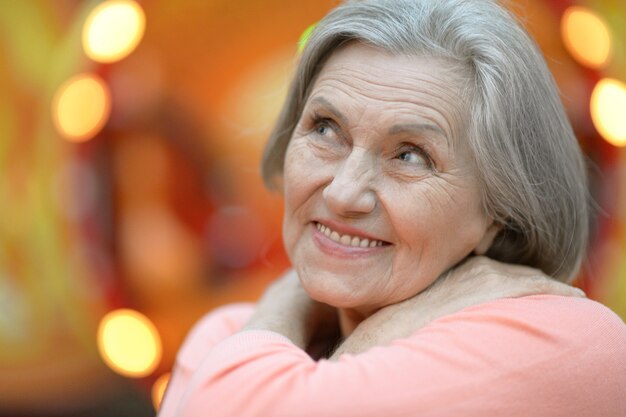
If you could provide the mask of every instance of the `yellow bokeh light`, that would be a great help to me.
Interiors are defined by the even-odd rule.
[[[615,146],[626,146],[626,84],[614,79],[605,78],[598,82],[592,93],[590,106],[592,119],[595,127],[604,139]]]
[[[586,8],[578,6],[572,6],[567,9],[564,14],[561,21],[561,35],[566,48],[573,58],[581,64],[593,69],[599,69],[605,67],[608,63],[612,54],[612,46],[611,35],[607,24],[601,17],[592,11]]]
[[[86,141],[96,135],[102,128],[108,119],[111,107],[111,95],[109,89],[101,78],[94,74],[86,73],[74,76],[61,85],[57,90],[52,102],[52,118],[57,130],[62,136],[71,141],[78,142]]]
[[[165,373],[158,378],[154,383],[152,387],[151,395],[154,408],[158,411],[171,376],[171,373]]]
[[[98,346],[101,356],[106,364],[112,369],[122,375],[133,377],[143,377],[152,373],[161,361],[162,349],[160,337],[155,327],[147,317],[136,311],[128,309],[119,309],[109,313],[102,318],[98,330]]]
[[[83,27],[82,37],[83,47],[88,57],[97,62],[108,63],[117,61],[125,57],[133,51],[142,39],[145,28],[145,15],[142,9],[134,0],[109,0],[98,5],[88,16]]]

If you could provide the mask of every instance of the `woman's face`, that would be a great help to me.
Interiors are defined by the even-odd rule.
[[[413,56],[391,55],[372,47],[354,43],[334,52],[317,78],[287,150],[284,171],[285,212],[283,230],[286,249],[304,287],[313,298],[331,305],[368,315],[377,309],[406,299],[424,290],[444,272],[474,251],[485,251],[491,243],[493,228],[481,205],[481,191],[473,169],[467,144],[466,127],[467,112],[459,92],[464,86],[449,64],[442,61]]]

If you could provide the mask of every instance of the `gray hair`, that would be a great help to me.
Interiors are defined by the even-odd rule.
[[[586,248],[589,231],[589,214],[586,170],[582,153],[563,108],[554,80],[536,44],[511,14],[493,0],[366,0],[346,2],[334,9],[316,26],[302,54],[284,106],[263,155],[262,174],[267,185],[272,189],[281,176],[287,147],[316,77],[332,52],[348,41],[358,41],[394,53],[442,58],[459,64],[469,76],[469,125],[468,140],[483,188],[483,202],[486,212],[503,227],[486,255],[496,260],[532,266],[561,281],[571,280],[578,273]]]

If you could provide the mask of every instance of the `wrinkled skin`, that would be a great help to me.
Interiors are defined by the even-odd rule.
[[[499,263],[479,256],[487,251],[499,229],[482,207],[482,192],[467,143],[467,108],[463,96],[463,78],[451,63],[430,58],[389,54],[369,46],[352,43],[333,53],[316,80],[286,152],[284,175],[285,214],[283,228],[285,246],[294,268],[268,291],[247,328],[280,331],[304,349],[319,329],[334,326],[338,314],[342,335],[347,338],[338,352],[358,353],[363,347],[388,342],[390,338],[406,336],[429,321],[467,306],[503,297],[514,297],[539,293],[578,295],[572,288],[556,282],[535,269]],[[329,313],[328,305],[336,308],[336,314]]]

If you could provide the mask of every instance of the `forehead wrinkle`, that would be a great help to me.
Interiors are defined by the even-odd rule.
[[[387,92],[391,89],[402,90],[412,90],[415,92],[428,92],[423,89],[416,91],[416,87],[422,86],[433,88],[448,99],[453,108],[462,96],[456,93],[454,89],[446,88],[443,87],[455,84],[459,87],[460,79],[453,79],[450,77],[441,77],[436,73],[417,73],[401,69],[396,69],[393,74],[398,77],[394,82],[385,83],[390,68],[380,68],[380,75],[369,69],[365,70],[345,65],[333,68],[329,68],[327,72],[344,71],[351,73],[349,78],[352,80],[361,81],[367,84],[371,87],[379,87],[382,91]],[[442,69],[442,73],[449,74],[449,70]],[[373,67],[375,70],[379,68]]]
[[[360,95],[371,100],[390,103],[401,102],[413,104],[421,108],[430,110],[440,116],[445,122],[445,128],[430,115],[421,112],[419,116],[427,119],[439,126],[449,136],[453,138],[459,137],[466,118],[465,113],[459,107],[458,103],[463,102],[461,95],[448,88],[441,86],[459,84],[455,81],[446,83],[442,80],[434,80],[420,76],[416,83],[415,74],[405,76],[407,82],[393,83],[384,83],[384,77],[373,77],[371,73],[347,66],[331,67],[322,70],[316,84],[313,93],[328,88],[334,91],[340,91],[352,98],[355,92]],[[387,94],[394,90],[401,90],[397,96],[381,97],[375,93],[379,92]],[[364,82],[365,86],[358,86],[359,82]],[[440,107],[432,102],[441,102]],[[357,81],[356,85],[350,81]],[[421,84],[426,88],[419,88]],[[433,91],[428,91],[429,87]]]

